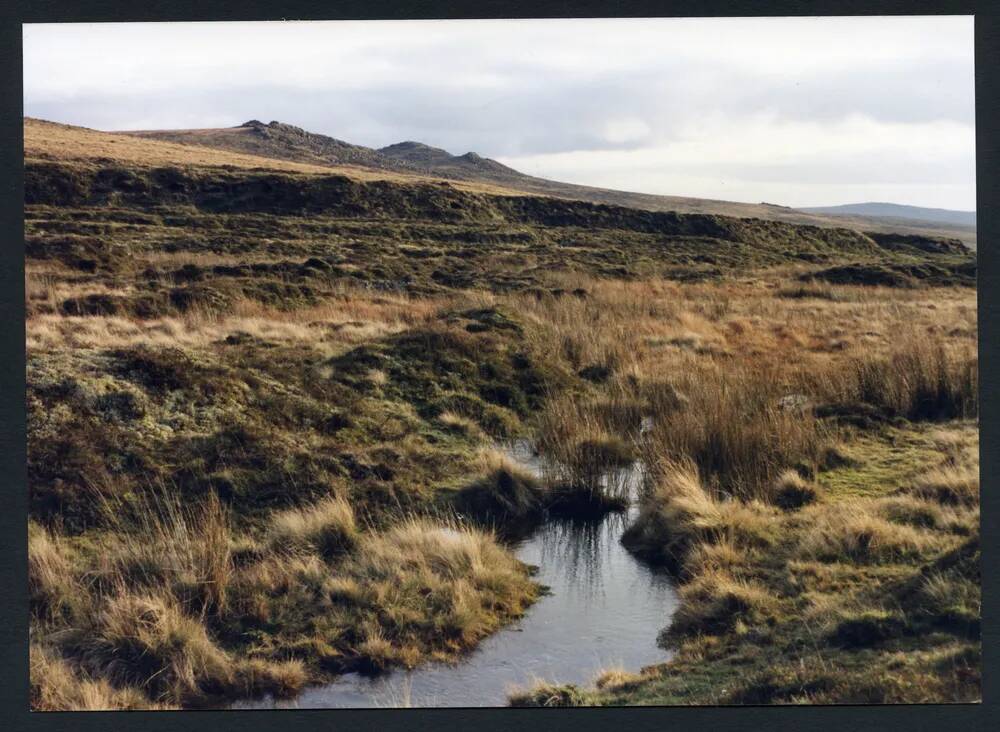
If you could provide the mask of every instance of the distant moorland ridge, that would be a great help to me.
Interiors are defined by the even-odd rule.
[[[405,141],[377,149],[354,144],[277,121],[267,123],[251,120],[237,127],[206,129],[126,131],[122,134],[184,144],[192,144],[265,157],[323,166],[354,166],[377,171],[413,174],[501,186],[523,192],[656,211],[711,214],[779,221],[832,228],[847,227],[855,230],[958,238],[973,249],[977,245],[974,218],[971,225],[960,216],[953,220],[909,215],[899,210],[913,207],[879,208],[854,211],[852,206],[817,209],[798,209],[767,203],[756,204],[622,191],[579,185],[530,176],[474,152],[457,155],[416,141]],[[860,206],[883,206],[887,204],[860,204]]]

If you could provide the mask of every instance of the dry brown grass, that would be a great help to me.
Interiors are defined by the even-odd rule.
[[[83,589],[75,573],[65,542],[53,532],[32,522],[29,524],[28,545],[28,591],[33,612],[49,623],[64,618],[73,618],[83,593]]]
[[[234,673],[232,660],[208,636],[204,624],[185,614],[177,602],[167,594],[132,594],[127,592],[108,597],[98,610],[93,628],[81,642],[77,650],[85,666],[119,686],[143,687],[154,700],[174,700],[182,703],[199,699],[209,693],[222,693],[233,685]]]
[[[655,465],[657,459],[692,459],[715,490],[745,498],[767,498],[771,491],[771,483],[790,466],[815,464],[826,439],[819,424],[807,414],[782,407],[781,398],[795,390],[783,384],[779,378],[768,370],[729,368],[690,373],[681,378],[678,389],[686,398],[685,407],[654,416],[653,430],[644,447],[648,462]]]
[[[639,516],[622,539],[630,550],[688,571],[689,553],[700,544],[721,546],[716,557],[721,558],[730,552],[735,553],[770,544],[774,539],[776,516],[773,510],[758,502],[747,503],[737,500],[721,500],[701,483],[696,465],[689,460],[664,462],[658,470],[659,478],[651,490],[641,499]],[[704,554],[694,559],[694,565],[710,564]]]
[[[862,562],[889,562],[918,557],[929,549],[941,545],[935,538],[907,525],[890,522],[869,511],[870,501],[844,501],[828,506],[819,507],[808,516],[808,527],[802,536],[799,545],[799,555],[826,561]]]
[[[847,405],[866,404],[891,414],[917,420],[966,419],[977,415],[978,385],[978,366],[977,355],[973,344],[947,345],[925,339],[917,334],[904,334],[897,345],[885,356],[866,356],[849,360],[844,367],[827,372],[825,389],[833,401]]]
[[[320,358],[310,375],[329,380],[333,369],[321,359],[410,329],[429,327],[443,314],[499,306],[524,328],[516,343],[563,373],[586,373],[570,397],[548,398],[535,423],[545,450],[575,470],[568,479],[589,481],[608,464],[609,444],[630,449],[642,442],[654,483],[632,532],[633,547],[680,563],[686,582],[682,614],[691,629],[713,622],[720,632],[752,631],[774,610],[760,590],[764,581],[744,571],[793,550],[832,586],[854,567],[880,572],[893,562],[923,561],[975,529],[978,480],[968,444],[945,433],[938,440],[951,461],[915,480],[904,494],[837,509],[829,497],[790,513],[765,505],[789,490],[806,495],[814,484],[803,478],[828,437],[805,412],[780,408],[780,398],[819,383],[843,400],[860,398],[861,378],[839,382],[828,377],[863,362],[868,394],[886,384],[893,403],[908,409],[945,382],[944,394],[968,395],[972,381],[936,357],[895,360],[896,340],[947,342],[955,364],[975,342],[975,292],[956,290],[897,291],[879,288],[829,287],[830,298],[774,296],[794,271],[683,285],[665,280],[608,280],[553,272],[551,284],[586,296],[543,297],[475,292],[419,298],[346,288],[311,306],[285,309],[241,299],[226,313],[199,311],[171,318],[68,317],[35,312],[27,322],[28,349],[74,352],[146,344],[181,347],[209,360],[218,342],[237,331],[283,345],[308,343]],[[350,631],[350,644],[324,648],[319,658],[381,668],[454,655],[523,610],[535,592],[523,569],[486,534],[422,521],[358,530],[345,507],[332,500],[236,527],[220,508],[138,506],[121,512],[123,525],[87,547],[33,526],[30,568],[33,621],[53,688],[37,690],[40,708],[177,704],[220,688],[233,694],[290,693],[310,679],[312,666],[280,660],[324,644],[298,631],[322,615],[331,637]],[[113,282],[82,284],[40,265],[28,276],[29,301],[48,306],[87,291],[116,291]],[[258,645],[252,658],[220,645],[214,627],[235,620],[289,631]],[[481,429],[457,408],[431,418],[435,430],[481,439]],[[88,664],[52,632],[59,624],[89,629]],[[475,467],[479,473],[527,478],[494,454]],[[350,535],[352,551],[325,552],[325,534]],[[410,433],[392,444],[399,454],[429,450]],[[384,369],[372,399],[383,399],[399,378]],[[928,602],[957,590],[929,585]],[[545,700],[574,701],[551,687]],[[886,367],[905,365],[900,379],[886,373]],[[153,682],[138,681],[143,671],[158,674]],[[416,423],[412,405],[398,411]]]
[[[681,602],[668,630],[668,639],[676,639],[703,633],[716,634],[732,629],[739,623],[750,625],[761,623],[774,608],[776,603],[773,593],[766,587],[754,581],[735,578],[724,570],[706,568],[689,582],[681,586],[679,594]]]
[[[486,532],[412,518],[380,532],[360,533],[349,505],[336,497],[272,515],[264,543],[235,542],[230,518],[215,499],[183,508],[174,495],[155,497],[138,504],[109,503],[119,530],[100,533],[86,550],[96,555],[77,564],[64,540],[36,526],[31,531],[32,632],[37,643],[32,692],[37,709],[197,706],[207,701],[266,693],[289,697],[315,678],[313,671],[288,648],[325,647],[327,656],[352,657],[356,667],[382,669],[397,665],[414,666],[429,657],[442,658],[467,648],[525,609],[537,591],[523,567]],[[215,631],[231,622],[282,625],[281,646],[256,646],[251,653],[222,647]],[[333,651],[308,633],[320,617],[356,630],[356,642]],[[240,556],[238,563],[231,558],[235,545]]]
[[[143,138],[125,134],[100,131],[28,118],[24,119],[24,148],[26,161],[44,160],[77,161],[81,163],[106,163],[110,161],[139,166],[184,166],[223,167],[290,172],[311,175],[343,175],[358,181],[373,181],[384,180],[405,183],[446,183],[462,190],[499,195],[527,195],[521,192],[495,185],[451,180],[351,166],[337,166],[317,165],[252,155],[192,144],[180,144]]]
[[[115,498],[105,499],[104,509],[114,530],[103,533],[98,574],[104,587],[163,587],[164,591],[203,613],[224,611],[234,570],[231,554],[232,529],[228,511],[214,494],[194,504],[186,502],[164,488],[153,494],[126,502]]]
[[[980,492],[979,469],[978,462],[968,465],[944,465],[920,476],[914,481],[912,492],[917,496],[948,504],[978,505]]]
[[[31,351],[71,348],[105,348],[143,345],[206,348],[237,332],[272,342],[307,342],[334,354],[354,345],[395,334],[427,323],[450,302],[444,299],[416,298],[399,295],[375,296],[360,290],[344,287],[338,294],[316,305],[289,310],[248,299],[237,299],[225,313],[195,309],[181,316],[146,319],[117,316],[70,316],[48,313],[37,313],[28,318],[26,346]],[[56,303],[85,294],[80,285],[52,284],[43,278],[35,285],[37,298]],[[85,293],[124,294],[122,290],[87,286]]]
[[[85,671],[74,668],[66,660],[59,657],[51,650],[33,643],[30,648],[30,707],[36,711],[99,711],[153,709],[170,708],[165,705],[151,702],[143,692],[135,687],[116,688],[104,678],[93,679]]]
[[[952,384],[938,392],[965,400],[974,390],[975,380],[958,361],[938,360],[934,353],[908,354],[897,343],[928,341],[926,334],[949,333],[959,351],[975,345],[974,297],[956,290],[899,291],[888,288],[834,287],[835,300],[774,297],[787,273],[778,272],[755,279],[686,285],[661,281],[606,281],[570,274],[553,275],[553,283],[566,290],[583,289],[588,297],[542,301],[519,296],[514,299],[519,316],[531,323],[535,346],[577,370],[597,365],[609,374],[597,398],[575,394],[547,401],[539,420],[540,441],[571,460],[574,446],[592,436],[627,439],[643,417],[652,418],[653,429],[646,456],[653,465],[661,456],[694,457],[707,481],[732,494],[767,498],[788,468],[810,469],[822,454],[828,438],[812,418],[807,405],[827,397],[847,402],[861,397],[856,382],[847,377],[856,363],[869,363],[866,373],[888,382],[902,368],[906,375],[898,380],[909,414],[922,410],[936,383]],[[783,408],[782,397],[805,392],[807,408]],[[828,347],[834,339],[843,342],[836,349]]]
[[[330,497],[306,507],[286,510],[272,515],[267,540],[277,551],[314,551],[325,557],[332,557],[352,549],[360,539],[352,507],[345,499]]]

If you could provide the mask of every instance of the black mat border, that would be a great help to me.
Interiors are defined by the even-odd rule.
[[[997,145],[1000,51],[1000,5],[995,2],[936,2],[900,0],[773,0],[766,2],[706,0],[573,2],[493,0],[489,2],[360,0],[332,3],[305,0],[221,2],[217,0],[155,0],[139,4],[107,0],[17,0],[0,8],[0,192],[0,233],[3,251],[0,261],[0,469],[3,503],[0,509],[0,643],[0,725],[2,729],[95,731],[112,729],[165,730],[169,729],[252,732],[279,727],[286,732],[327,727],[343,730],[389,730],[470,729],[606,730],[619,726],[631,732],[662,729],[773,730],[953,730],[972,732],[1000,724],[1000,686],[996,672],[1000,635],[997,619],[1000,497],[996,477],[1000,472],[1000,424],[997,419],[1000,303],[997,297],[1000,217],[992,206],[998,202]],[[699,707],[518,710],[509,709],[311,710],[195,712],[28,713],[27,636],[24,315],[23,241],[21,22],[74,22],[420,18],[855,15],[895,15],[899,14],[976,14],[977,217],[978,221],[982,481],[984,704],[974,705],[827,706],[801,707]]]

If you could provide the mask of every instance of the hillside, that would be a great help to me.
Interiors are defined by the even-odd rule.
[[[530,287],[538,267],[583,268],[596,274],[636,275],[714,276],[732,268],[789,264],[827,265],[865,261],[871,266],[897,268],[896,274],[875,274],[877,278],[953,280],[974,277],[967,251],[958,241],[919,237],[866,235],[847,228],[829,228],[707,214],[684,214],[529,195],[466,181],[446,182],[414,175],[351,166],[327,167],[234,153],[220,154],[217,149],[123,136],[32,121],[26,124],[25,201],[34,206],[103,206],[177,209],[186,207],[212,214],[288,217],[309,214],[312,229],[321,218],[330,228],[367,239],[373,249],[359,245],[353,250],[354,269],[342,274],[353,280],[379,270],[372,261],[383,262],[379,277],[395,283],[390,286],[426,292],[475,282],[493,288]],[[515,284],[475,264],[484,251],[438,260],[453,241],[492,243],[491,255],[524,256],[529,250],[534,267],[522,270]],[[427,256],[400,257],[391,249],[405,243],[426,247]],[[361,232],[351,220],[380,220],[388,225]],[[391,259],[399,273],[390,277],[384,268]],[[929,270],[928,255],[937,262]],[[302,227],[299,218],[288,226]]]
[[[237,127],[216,129],[131,131],[120,133],[151,139],[219,148],[254,155],[317,165],[354,166],[380,171],[414,174],[500,186],[528,193],[655,211],[714,214],[834,228],[845,227],[861,231],[889,232],[958,238],[973,249],[976,244],[975,230],[967,227],[906,220],[888,220],[854,214],[835,217],[766,203],[754,204],[620,191],[559,182],[527,175],[473,152],[457,155],[412,140],[377,149],[357,145],[275,121],[266,124],[253,120]]]
[[[299,155],[294,158],[262,154],[267,151],[255,147],[230,144],[227,131],[226,144],[218,144],[214,130],[199,130],[170,138],[137,140],[135,135],[106,132],[30,118],[24,118],[24,153],[26,166],[38,162],[58,161],[61,165],[91,169],[96,166],[125,165],[214,168],[218,169],[292,172],[310,175],[339,175],[358,181],[391,181],[409,183],[440,183],[444,180],[413,172],[400,172],[347,162],[335,162]],[[524,193],[484,183],[453,181],[449,184],[461,190],[520,195]]]
[[[860,216],[924,222],[942,225],[951,225],[976,229],[976,211],[964,211],[936,208],[930,208],[879,202],[861,203],[822,207],[808,207],[798,209],[806,212],[840,216]]]

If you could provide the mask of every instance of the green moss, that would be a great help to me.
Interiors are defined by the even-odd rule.
[[[938,464],[941,459],[940,449],[936,448],[931,435],[935,428],[922,425],[909,425],[904,428],[887,428],[874,432],[857,434],[851,439],[850,446],[842,451],[847,460],[845,464],[819,471],[816,477],[816,483],[831,500],[886,495],[908,485],[911,479]]]

